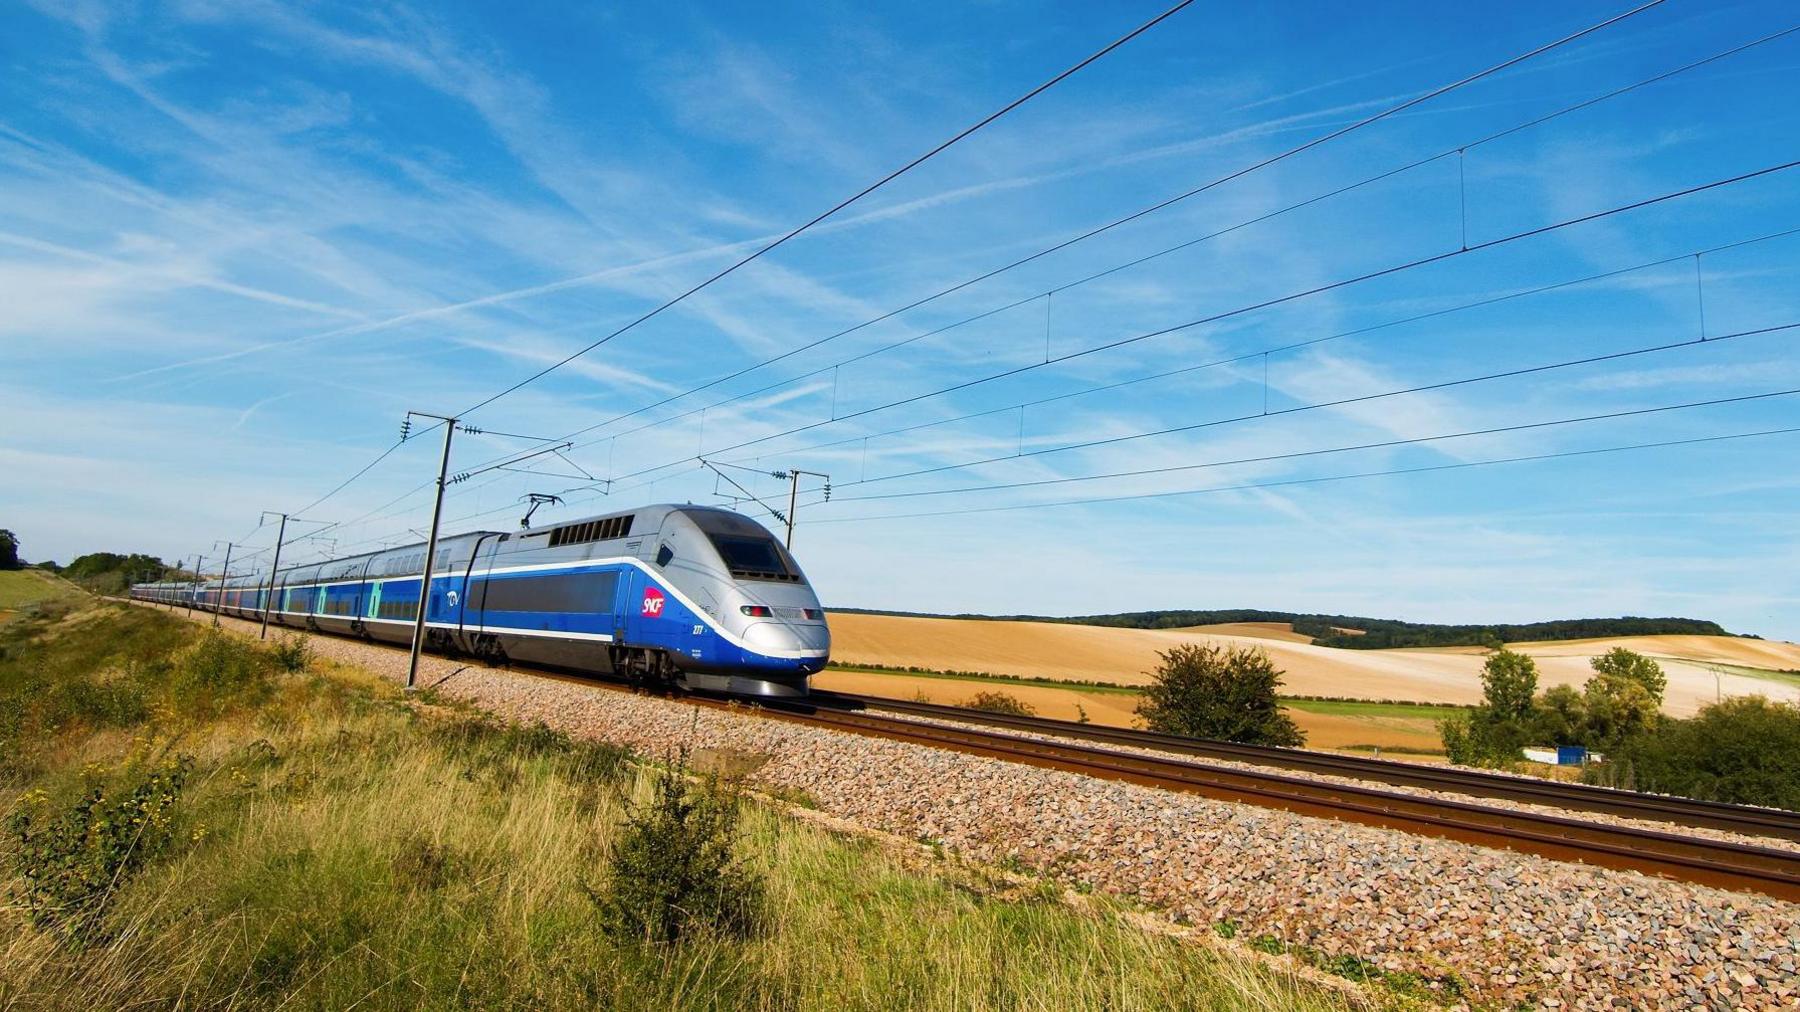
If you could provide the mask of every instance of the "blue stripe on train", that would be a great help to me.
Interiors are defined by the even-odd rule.
[[[687,608],[668,587],[638,567],[616,563],[577,567],[528,569],[470,577],[447,575],[432,578],[427,621],[462,626],[464,630],[523,634],[555,633],[612,635],[620,645],[665,650],[680,657],[684,667],[699,670],[807,675],[821,667],[818,659],[773,657],[734,644],[721,635],[716,619]],[[393,604],[417,605],[420,583],[417,577],[345,584],[326,588],[327,615],[338,617],[400,617],[369,613],[373,606],[385,611]],[[319,614],[318,587],[289,588],[285,610]],[[499,608],[492,603],[533,597],[563,598],[559,609]],[[568,590],[579,587],[579,593],[569,598]]]

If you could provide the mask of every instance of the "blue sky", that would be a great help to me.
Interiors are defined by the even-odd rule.
[[[1625,5],[1198,4],[764,259],[469,419],[487,430],[577,439],[574,451],[451,486],[446,530],[515,527],[527,491],[564,493],[538,520],[573,518],[656,500],[721,501],[703,452],[772,503],[786,486],[760,471],[795,466],[832,475],[833,502],[806,494],[795,548],[828,604],[940,611],[1081,613],[1159,607],[1260,607],[1454,621],[1518,621],[1621,613],[1713,617],[1736,631],[1800,638],[1799,434],[1744,435],[1800,426],[1800,396],[1779,396],[1401,446],[1223,463],[1800,389],[1795,330],[1800,306],[1799,169],[1485,247],[1484,243],[1800,158],[1800,33],[1785,35],[1519,130],[1519,126],[1800,25],[1790,4],[1670,2],[1575,43],[969,288],[663,407],[619,416],[858,324],[1618,13]],[[190,556],[223,538],[270,544],[258,512],[305,507],[395,442],[405,410],[460,411],[607,333],[858,189],[1153,15],[1158,8],[1090,5],[293,5],[202,1],[151,5],[56,3],[0,11],[0,211],[0,517],[34,560],[104,549]],[[308,515],[337,524],[287,557],[345,554],[407,539],[427,522],[436,438],[412,440]],[[1442,253],[1435,263],[1087,354],[1077,353]],[[457,471],[535,444],[459,435]],[[1441,153],[1417,167],[1197,243],[1199,238]],[[1492,465],[1487,460],[1719,437],[1718,441]],[[1541,365],[1555,369],[1404,394],[1394,392]],[[609,495],[562,476],[579,470],[614,480]],[[1175,466],[1184,471],[1019,486]]]

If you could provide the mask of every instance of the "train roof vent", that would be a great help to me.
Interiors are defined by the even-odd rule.
[[[593,541],[615,539],[629,536],[635,514],[628,514],[559,527],[552,531],[549,543],[550,547]]]

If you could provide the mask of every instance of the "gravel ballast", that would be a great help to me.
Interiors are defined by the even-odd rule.
[[[768,756],[751,780],[778,793],[802,792],[824,812],[898,836],[940,843],[976,860],[1020,863],[1064,881],[1142,900],[1182,923],[1235,925],[1240,939],[1273,936],[1336,956],[1357,956],[1388,970],[1463,981],[1476,1005],[1508,1007],[1723,1009],[1800,1008],[1800,905],[1643,876],[1131,785],[605,689],[575,681],[423,657],[419,682],[504,716],[632,746],[653,756],[681,749],[731,749]],[[405,651],[321,634],[310,639],[317,656],[398,680],[405,676]],[[255,624],[226,618],[225,625],[254,632]]]

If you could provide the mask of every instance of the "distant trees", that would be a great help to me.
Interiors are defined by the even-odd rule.
[[[1136,711],[1154,731],[1184,736],[1256,744],[1296,747],[1304,744],[1304,735],[1281,708],[1277,692],[1282,674],[1263,649],[1208,644],[1180,644],[1160,654],[1162,660]]]
[[[1508,650],[1501,646],[1485,660],[1481,677],[1484,689],[1484,704],[1469,713],[1457,715],[1440,722],[1440,734],[1450,761],[1463,765],[1503,766],[1520,760],[1531,733],[1534,699],[1538,678],[1535,661],[1529,656]]]
[[[12,531],[0,528],[0,570],[13,570],[21,568],[21,562],[18,552],[18,539]]]
[[[132,583],[156,580],[169,569],[160,558],[140,553],[125,555],[109,552],[97,552],[78,557],[61,570],[63,576],[97,593],[119,593]]]
[[[1175,629],[1222,623],[1263,622],[1289,623],[1294,631],[1311,637],[1315,645],[1352,649],[1376,649],[1430,646],[1484,646],[1497,641],[1514,642],[1667,634],[1732,635],[1715,622],[1677,617],[1646,617],[1588,618],[1520,624],[1470,625],[1446,625],[1357,616],[1312,614],[1250,609],[1219,609],[1215,610],[1163,610],[1069,617],[1022,615],[993,616],[959,615],[954,617],[1017,621],[1041,621],[1128,628]],[[882,612],[886,614],[918,614],[898,612]]]
[[[1610,753],[1652,731],[1662,719],[1660,711],[1667,678],[1655,660],[1620,647],[1590,661],[1594,673],[1579,692],[1570,686],[1557,686],[1537,695],[1537,669],[1532,658],[1500,647],[1489,656],[1483,668],[1484,703],[1473,712],[1440,722],[1440,732],[1450,761],[1465,765],[1504,766],[1519,761],[1526,744],[1573,745]]]
[[[1800,706],[1753,695],[1733,698],[1705,707],[1692,719],[1666,721],[1651,734],[1642,734],[1624,743],[1601,778],[1645,790],[1732,803],[1761,805],[1800,810]]]

